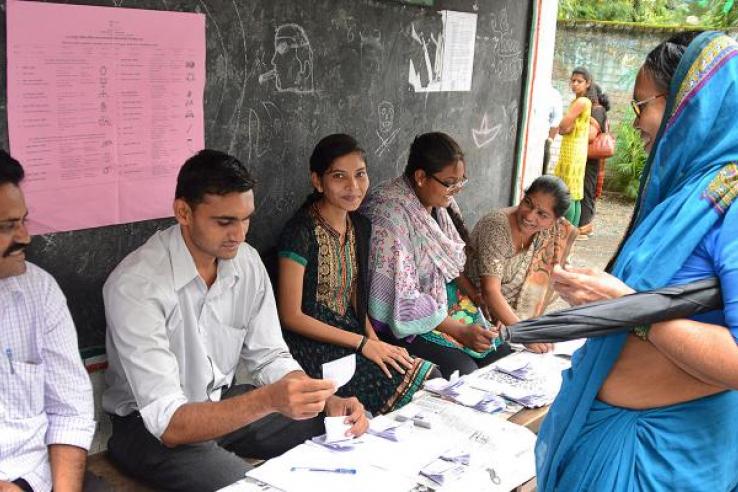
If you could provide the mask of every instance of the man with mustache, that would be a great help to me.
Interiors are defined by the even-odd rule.
[[[87,454],[95,429],[91,383],[79,356],[76,331],[63,294],[55,281],[48,273],[31,263],[25,261],[25,250],[31,239],[25,224],[28,213],[23,194],[19,185],[25,175],[22,166],[4,150],[0,150],[0,350],[0,492],[21,491],[47,492],[53,489],[59,491],[81,491]]]
[[[109,386],[103,396],[103,408],[113,416],[113,434],[108,445],[109,456],[124,471],[159,488],[182,491],[217,490],[241,479],[251,467],[236,455],[269,459],[324,431],[321,415],[344,416],[351,435],[361,435],[369,425],[357,398],[337,398],[332,381],[308,378],[290,354],[282,337],[270,280],[256,250],[244,242],[254,210],[254,182],[245,166],[231,155],[206,149],[189,159],[179,171],[173,209],[177,224],[157,233],[118,265],[106,282],[103,291],[108,330],[106,343],[109,365],[106,377]],[[240,359],[249,385],[236,385],[235,376]]]

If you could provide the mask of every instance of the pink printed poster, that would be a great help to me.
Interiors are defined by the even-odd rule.
[[[23,187],[29,209],[29,227],[34,234],[74,230],[171,216],[176,176],[180,166],[189,157],[204,147],[203,95],[205,80],[205,17],[201,14],[7,0],[8,119],[11,154],[22,163],[27,173]]]

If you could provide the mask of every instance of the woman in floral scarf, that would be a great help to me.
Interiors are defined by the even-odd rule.
[[[509,345],[499,345],[497,330],[489,326],[476,307],[460,290],[458,281],[465,264],[465,239],[468,235],[453,197],[466,183],[464,155],[457,143],[448,135],[438,132],[421,135],[414,140],[403,175],[380,185],[369,196],[363,207],[364,213],[371,219],[372,227],[369,262],[370,282],[369,316],[378,335],[404,346],[412,354],[437,364],[445,378],[457,370],[462,374],[467,374],[509,353]]]

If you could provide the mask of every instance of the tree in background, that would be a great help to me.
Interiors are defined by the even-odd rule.
[[[666,26],[691,25],[698,27],[723,29],[733,27],[738,27],[738,5],[735,5],[735,0],[559,0],[559,20],[586,20],[645,23]]]

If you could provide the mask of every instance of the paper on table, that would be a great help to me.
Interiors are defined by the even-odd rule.
[[[249,477],[247,477],[226,487],[218,490],[218,492],[281,492],[280,490],[267,484]]]
[[[379,490],[386,492],[406,492],[412,488],[415,483],[411,478],[377,468],[363,461],[357,459],[355,453],[334,453],[319,446],[302,444],[248,472],[246,475],[288,492],[318,491],[323,492],[375,492]],[[354,469],[356,473],[311,472],[305,468],[328,469]],[[293,467],[300,467],[299,471],[291,471]]]
[[[324,422],[326,433],[324,442],[328,444],[351,439],[353,438],[345,433],[351,428],[351,424],[345,422],[346,416],[335,416],[333,417],[325,417]]]
[[[356,357],[354,353],[349,355],[326,363],[322,365],[323,378],[328,379],[334,382],[335,388],[337,390],[351,380],[355,372],[356,366]]]

